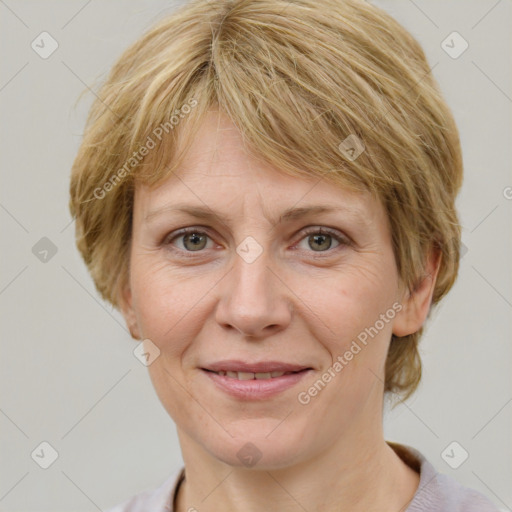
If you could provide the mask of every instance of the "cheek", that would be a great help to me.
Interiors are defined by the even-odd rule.
[[[322,344],[329,355],[332,363],[342,356],[343,373],[350,381],[349,387],[356,386],[356,382],[370,376],[368,369],[379,375],[386,356],[389,340],[391,336],[393,319],[395,315],[394,305],[394,294],[393,269],[382,270],[368,265],[342,269],[324,280],[316,280],[309,282],[303,278],[296,280],[297,295],[304,298],[306,306],[302,308],[303,314],[307,316],[312,335]]]
[[[332,273],[324,279],[306,279],[302,276],[297,277],[294,287],[297,296],[302,299],[305,305],[304,311],[310,311],[309,316],[318,318],[317,323],[321,323],[331,335],[340,336],[344,339],[357,333],[360,329],[373,325],[380,315],[388,310],[394,302],[396,285],[393,272],[391,268],[382,269],[368,264],[348,267]]]
[[[202,323],[199,318],[201,303],[197,301],[211,288],[203,280],[193,281],[169,270],[168,265],[142,258],[132,266],[132,290],[134,307],[143,338],[148,339],[158,347],[160,354],[147,368],[154,388],[161,402],[172,417],[182,425],[188,421],[186,412],[190,409],[190,394],[184,390],[182,363],[184,355],[196,337]],[[195,412],[195,417],[199,417],[199,412]],[[202,290],[197,286],[206,288]]]
[[[145,338],[149,338],[162,350],[180,350],[180,340],[185,340],[189,338],[189,331],[197,328],[201,325],[197,317],[200,311],[200,297],[206,294],[210,287],[205,280],[192,280],[169,270],[168,266],[161,264],[153,264],[147,261],[134,265],[132,273],[132,283],[133,303],[139,325]]]

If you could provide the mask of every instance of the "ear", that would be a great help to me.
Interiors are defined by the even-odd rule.
[[[427,259],[425,271],[422,277],[414,290],[405,292],[401,302],[403,308],[395,317],[395,321],[393,325],[393,334],[400,337],[415,333],[421,328],[427,316],[430,309],[433,293],[441,261],[441,251],[437,248],[432,248],[429,252]]]
[[[133,299],[130,285],[128,283],[122,290],[120,298],[120,307],[121,311],[131,335],[133,339],[140,340],[141,338],[140,332],[139,330],[137,320],[133,306]]]

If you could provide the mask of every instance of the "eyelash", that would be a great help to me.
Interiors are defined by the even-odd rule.
[[[306,228],[298,243],[312,234],[325,235],[331,236],[340,244],[337,247],[323,251],[309,251],[319,255],[317,257],[325,257],[321,255],[326,252],[329,257],[332,252],[345,246],[350,246],[350,240],[345,236],[340,235],[337,231],[324,227],[321,228],[317,227]],[[188,251],[172,247],[172,242],[188,234],[192,234],[193,233],[207,236],[211,239],[207,231],[202,230],[205,228],[196,228],[193,227],[189,228],[184,228],[175,233],[173,237],[169,239],[170,235],[166,235],[161,243],[166,246],[171,246],[173,251],[187,254],[185,258],[194,258],[194,252],[200,253],[204,251]]]

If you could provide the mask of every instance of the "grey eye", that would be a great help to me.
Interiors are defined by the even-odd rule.
[[[308,244],[310,248],[316,250],[317,248],[321,251],[326,250],[330,248],[332,243],[332,236],[328,234],[313,234],[308,236]]]
[[[181,236],[182,237],[178,238],[183,240],[183,244],[186,250],[193,251],[197,251],[205,248],[208,237],[206,234],[199,232],[192,232]]]
[[[304,236],[299,243],[299,245],[307,241],[307,247],[302,247],[303,249],[315,252],[327,252],[331,249],[334,249],[341,245],[347,245],[347,241],[337,233],[328,231],[324,228],[316,228],[306,232]],[[333,246],[333,241],[337,244]]]
[[[191,233],[183,236],[183,244],[187,250],[194,251],[198,251],[205,248],[208,236],[203,233],[195,232],[197,233]]]

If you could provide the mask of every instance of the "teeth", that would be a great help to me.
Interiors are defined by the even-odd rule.
[[[265,372],[261,373],[255,373],[255,378],[258,379],[267,379],[271,378],[271,374],[268,372]]]
[[[217,371],[219,372],[214,372],[219,375],[237,379],[240,380],[250,380],[255,379],[260,380],[264,380],[277,377],[280,377],[286,374],[295,373],[293,372],[285,372],[281,371],[263,372],[258,373],[246,372],[222,371]]]
[[[249,380],[254,379],[255,375],[254,373],[246,372],[236,372],[238,373],[237,378],[240,380]]]

